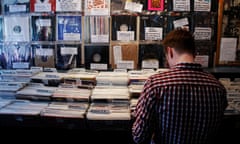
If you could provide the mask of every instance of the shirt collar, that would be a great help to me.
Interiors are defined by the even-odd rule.
[[[202,71],[203,70],[201,64],[197,63],[193,63],[181,62],[183,63],[179,63],[173,66],[175,67],[172,68],[182,69],[197,70],[201,70]]]

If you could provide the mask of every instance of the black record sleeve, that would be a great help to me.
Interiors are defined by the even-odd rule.
[[[86,69],[90,69],[90,67],[91,63],[104,64],[110,65],[109,64],[109,46],[107,45],[85,45],[84,48],[84,59],[85,67]]]
[[[139,61],[138,65],[140,65],[137,67],[142,68],[142,61],[144,60],[153,59],[157,59],[159,63],[159,67],[164,67],[165,56],[163,50],[163,48],[161,44],[140,44],[139,47]]]
[[[124,39],[129,40],[136,40],[136,25],[136,20],[137,16],[135,15],[112,15],[112,40],[120,40]],[[118,37],[118,33],[120,33],[119,35]]]
[[[81,64],[81,44],[57,44],[57,49],[56,64],[56,68],[62,70],[67,70],[73,68],[79,67]]]

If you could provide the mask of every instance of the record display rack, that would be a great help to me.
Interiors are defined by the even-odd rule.
[[[143,61],[149,59],[154,59],[158,61],[156,64],[146,63],[143,65],[149,68],[161,68],[165,67],[165,61],[163,51],[161,47],[161,42],[166,34],[173,29],[180,28],[188,29],[194,33],[197,44],[197,56],[196,61],[200,62],[204,67],[214,67],[214,55],[217,49],[218,7],[218,0],[205,1],[197,0],[186,0],[182,1],[172,0],[149,0],[139,1],[97,0],[86,0],[82,1],[74,0],[67,0],[63,1],[51,0],[47,1],[27,0],[15,2],[6,0],[1,0],[0,33],[0,50],[1,54],[0,65],[1,69],[27,69],[33,66],[54,67],[60,70],[67,70],[73,68],[82,67],[95,70],[111,70],[117,68],[132,70],[133,69],[141,69]],[[160,52],[155,53],[155,48],[146,48],[152,52],[150,56],[143,47],[159,47]]]

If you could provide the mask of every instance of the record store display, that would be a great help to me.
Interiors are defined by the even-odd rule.
[[[32,46],[34,62],[34,66],[43,67],[47,67],[54,68],[55,66],[55,45],[49,44],[33,44]]]
[[[55,39],[55,16],[51,15],[46,15],[48,16],[42,15],[44,16],[33,15],[31,18],[32,34],[32,41],[54,41]]]
[[[112,63],[112,67],[115,68],[132,69],[136,69],[138,64],[138,44],[134,43],[129,44],[123,43],[113,43],[111,47],[112,51],[111,55],[112,59],[111,61]],[[128,66],[125,66],[126,65]]]
[[[140,40],[162,40],[164,32],[163,33],[164,27],[164,16],[157,14],[149,15],[145,14],[140,16]]]
[[[26,13],[30,11],[30,0],[2,0],[2,2],[4,6],[4,11],[5,15],[7,13]]]
[[[107,70],[109,65],[109,46],[107,45],[85,45],[84,48],[84,58],[85,68],[88,69],[98,69]]]
[[[30,40],[30,29],[29,24],[30,22],[29,17],[24,15],[18,16],[12,15],[14,16],[5,16],[4,19],[4,24],[5,32],[4,30],[5,36],[5,41],[9,41],[26,42],[24,41],[29,42]]]
[[[164,51],[162,45],[158,44],[140,44],[139,47],[139,64],[138,62],[139,68],[155,68],[164,67],[165,59],[163,56],[164,56],[164,52],[162,51]],[[158,66],[157,63],[145,63],[147,64],[143,66],[143,61],[147,61],[145,60],[157,60],[158,62]]]
[[[82,1],[78,0],[56,0],[56,12],[81,12],[82,10]]]
[[[31,46],[29,43],[21,42],[23,43],[17,42],[9,42],[11,43],[6,43],[0,47],[1,55],[1,59],[2,67],[8,69],[26,69],[30,68],[31,65],[32,67],[32,59],[31,50]]]
[[[81,65],[81,44],[57,44],[57,48],[56,63],[56,68],[59,69],[65,70],[78,67]]]
[[[82,19],[81,15],[57,15],[57,40],[64,41],[81,41],[82,29],[81,25],[82,21]]]
[[[30,0],[30,12],[40,13],[43,12],[55,12],[56,10],[56,0]]]
[[[132,41],[136,40],[137,25],[136,21],[137,17],[136,15],[112,15],[111,19],[112,21],[112,40],[125,41]]]

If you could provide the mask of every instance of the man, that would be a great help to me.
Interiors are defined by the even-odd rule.
[[[214,135],[220,123],[227,105],[226,90],[222,84],[210,74],[206,72],[204,72],[200,64],[194,63],[195,51],[194,37],[189,31],[181,29],[177,29],[170,32],[163,41],[163,45],[165,52],[167,63],[168,61],[169,71],[150,76],[146,81],[142,92],[138,100],[135,111],[132,132],[134,142],[138,144],[142,143],[171,144],[202,144],[211,143],[210,140]]]

